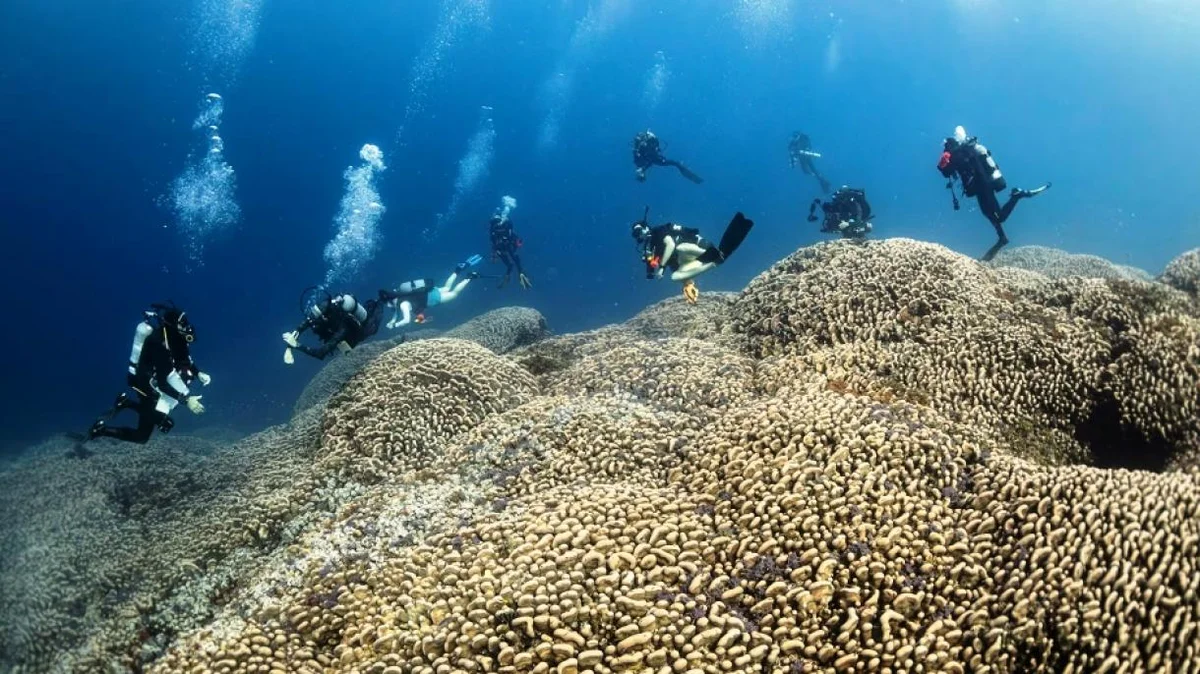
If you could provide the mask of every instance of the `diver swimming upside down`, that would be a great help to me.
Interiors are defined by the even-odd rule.
[[[684,282],[683,293],[688,302],[693,304],[698,300],[699,291],[694,282],[695,277],[721,264],[736,251],[754,224],[740,212],[736,213],[726,229],[719,244],[715,246],[700,235],[699,230],[668,222],[653,228],[648,223],[649,207],[641,219],[631,225],[631,234],[640,247],[642,259],[646,267],[646,279],[660,279],[668,268],[672,271],[671,280]]]

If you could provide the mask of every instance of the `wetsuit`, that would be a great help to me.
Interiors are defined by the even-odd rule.
[[[384,305],[382,301],[369,300],[365,303],[359,303],[352,295],[342,295],[331,300],[318,317],[307,319],[294,330],[297,337],[310,328],[322,343],[319,347],[309,347],[305,345],[298,345],[293,348],[319,360],[323,360],[335,350],[348,351],[378,332],[381,322]]]
[[[824,214],[821,231],[828,233],[839,233],[845,238],[864,238],[872,228],[870,220],[873,216],[870,206],[865,197],[865,192],[860,189],[844,187],[835,193],[831,201],[823,203],[816,199],[810,208],[809,221],[816,221],[815,208],[819,203]]]
[[[817,179],[824,194],[829,194],[832,186],[827,179],[819,173],[813,162],[813,157],[809,154],[812,149],[809,137],[805,134],[796,132],[789,143],[789,149],[790,161],[793,168],[798,164],[806,175],[812,175]]]
[[[715,258],[714,254],[708,251],[715,251],[719,254],[715,247],[701,236],[698,229],[685,227],[676,223],[666,223],[651,229],[645,258],[647,267],[647,278],[655,278],[662,275],[668,269],[675,273],[679,268],[684,249],[690,252],[693,259],[706,254],[711,258]]]
[[[703,183],[703,179],[680,162],[666,158],[662,152],[660,140],[651,131],[644,131],[636,135],[633,142],[633,159],[636,169],[636,176],[639,181],[644,181],[646,177],[646,171],[652,166],[674,166],[684,177],[693,182],[699,184]]]
[[[961,181],[963,196],[975,198],[981,211],[993,226],[998,236],[997,242],[982,256],[984,261],[990,260],[1009,242],[1003,227],[1019,200],[1038,194],[1048,188],[1050,183],[1031,191],[1014,188],[1005,204],[1001,206],[996,194],[1006,188],[1007,184],[989,151],[972,136],[961,142],[951,138],[946,139],[944,151],[938,165],[939,170],[948,180],[956,177]]]
[[[492,257],[502,262],[506,268],[504,280],[507,281],[515,268],[519,276],[523,274],[521,261],[517,251],[524,244],[515,233],[513,225],[510,219],[497,216],[490,223],[490,237],[492,253]]]
[[[156,428],[168,433],[174,424],[169,415],[178,404],[186,401],[189,394],[189,386],[199,374],[185,341],[165,326],[153,324],[149,319],[136,326],[127,379],[132,396],[127,391],[120,394],[111,410],[100,418],[93,427],[90,437],[111,437],[119,440],[144,444],[149,440]],[[104,423],[126,409],[133,410],[138,417],[137,427],[111,427]]]
[[[671,279],[677,281],[686,281],[724,262],[740,245],[754,223],[737,212],[726,229],[718,246],[702,238],[697,229],[685,227],[675,223],[667,223],[651,229],[645,239],[643,257],[646,264],[647,278],[652,279],[661,277],[666,269],[672,270]]]

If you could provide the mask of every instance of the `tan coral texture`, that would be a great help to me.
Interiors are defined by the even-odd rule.
[[[372,360],[307,423],[309,443],[275,497],[261,493],[255,467],[246,466],[238,504],[286,503],[232,529],[266,523],[265,537],[249,534],[209,552],[188,577],[198,583],[225,569],[220,604],[182,614],[163,630],[160,605],[184,594],[179,584],[159,583],[155,600],[131,613],[153,619],[126,644],[59,606],[47,619],[74,626],[69,653],[42,647],[26,666],[86,672],[104,654],[115,671],[421,674],[464,672],[719,674],[830,672],[1195,672],[1200,662],[1200,477],[1196,473],[1200,322],[1184,294],[1153,282],[1046,275],[980,264],[938,246],[891,239],[863,244],[832,242],[801,250],[757,277],[741,295],[702,295],[696,308],[671,299],[622,325],[541,340],[504,356],[462,339],[431,339],[397,346]],[[208,465],[176,459],[177,470],[204,475]],[[30,606],[57,607],[51,593]]]

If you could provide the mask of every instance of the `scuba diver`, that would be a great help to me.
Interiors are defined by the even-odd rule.
[[[960,206],[957,196],[954,192],[954,181],[956,177],[961,181],[963,196],[975,197],[981,211],[997,231],[998,240],[981,259],[988,262],[1009,242],[1003,227],[1019,200],[1035,196],[1052,186],[1049,182],[1033,190],[1013,188],[1006,203],[1001,207],[995,193],[1001,192],[1007,184],[995,161],[986,147],[979,143],[976,137],[968,137],[963,126],[957,126],[953,137],[945,138],[944,149],[938,164],[938,169],[948,180],[946,187],[951,191],[954,210],[959,210]]]
[[[820,197],[811,203],[807,220],[814,223],[819,219],[815,213],[818,204],[824,212],[824,218],[820,232],[826,233],[839,233],[843,238],[864,239],[873,228],[871,221],[873,214],[870,206],[866,199],[864,190],[844,186],[835,193],[830,201],[822,203]]]
[[[521,261],[517,251],[524,243],[516,234],[509,215],[516,206],[516,199],[507,195],[503,199],[503,206],[492,217],[489,223],[489,231],[492,259],[501,261],[505,265],[506,271],[498,287],[504,287],[510,279],[514,268],[517,272],[519,285],[524,289],[530,289],[532,285],[530,279],[523,271]]]
[[[191,395],[190,385],[197,380],[204,386],[211,384],[211,377],[196,366],[190,354],[190,346],[195,338],[195,331],[185,312],[170,304],[153,304],[135,330],[128,367],[127,382],[136,399],[127,391],[120,392],[111,409],[96,419],[87,436],[88,440],[104,437],[145,445],[156,428],[166,434],[175,424],[169,415],[180,402],[196,415],[203,414],[205,410],[199,395]],[[112,427],[107,424],[123,410],[133,410],[138,416],[137,427]]]
[[[754,223],[739,212],[731,220],[717,246],[701,237],[697,229],[684,227],[675,223],[668,223],[652,228],[648,222],[649,206],[641,219],[631,225],[631,234],[641,249],[642,258],[646,266],[646,279],[662,278],[666,269],[672,270],[671,280],[684,282],[683,293],[689,304],[696,303],[699,291],[694,282],[694,277],[723,263],[742,243]]]
[[[481,276],[476,272],[470,272],[463,280],[458,280],[459,275],[483,261],[481,255],[473,255],[464,262],[458,264],[442,286],[436,286],[432,279],[421,279],[405,282],[393,291],[381,291],[381,298],[386,299],[394,309],[393,317],[387,324],[388,329],[395,329],[415,322],[419,324],[425,321],[424,312],[426,308],[440,305],[456,299],[460,292],[474,279]]]
[[[788,147],[791,168],[795,168],[798,163],[805,175],[811,175],[818,179],[823,194],[829,194],[832,186],[827,179],[819,173],[812,160],[822,156],[818,153],[812,150],[811,142],[808,136],[802,132],[797,131],[791,137]]]
[[[636,168],[635,174],[639,182],[644,182],[646,178],[646,170],[652,166],[675,166],[682,176],[697,184],[703,184],[703,179],[678,161],[667,159],[662,153],[661,141],[650,130],[646,130],[637,134],[633,140],[633,160]]]
[[[353,295],[345,294],[333,297],[323,290],[315,287],[305,291],[305,319],[294,331],[282,334],[287,347],[284,353],[284,363],[290,365],[294,363],[293,350],[297,350],[319,360],[323,360],[336,349],[345,354],[377,332],[386,303],[385,291],[381,291],[379,299],[360,303]],[[299,344],[299,336],[310,328],[322,343],[317,348]],[[307,299],[313,291],[317,295],[311,299]]]

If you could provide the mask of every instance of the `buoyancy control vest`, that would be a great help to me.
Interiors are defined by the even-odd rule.
[[[990,188],[994,192],[1000,192],[1007,187],[1006,181],[996,162],[988,149],[974,138],[970,138],[953,152],[953,162],[963,182],[963,192],[968,197],[975,197],[984,189]]]
[[[418,279],[401,283],[395,290],[398,302],[405,301],[409,302],[414,312],[418,313],[427,308],[429,294],[436,286],[436,282],[430,279]]]

